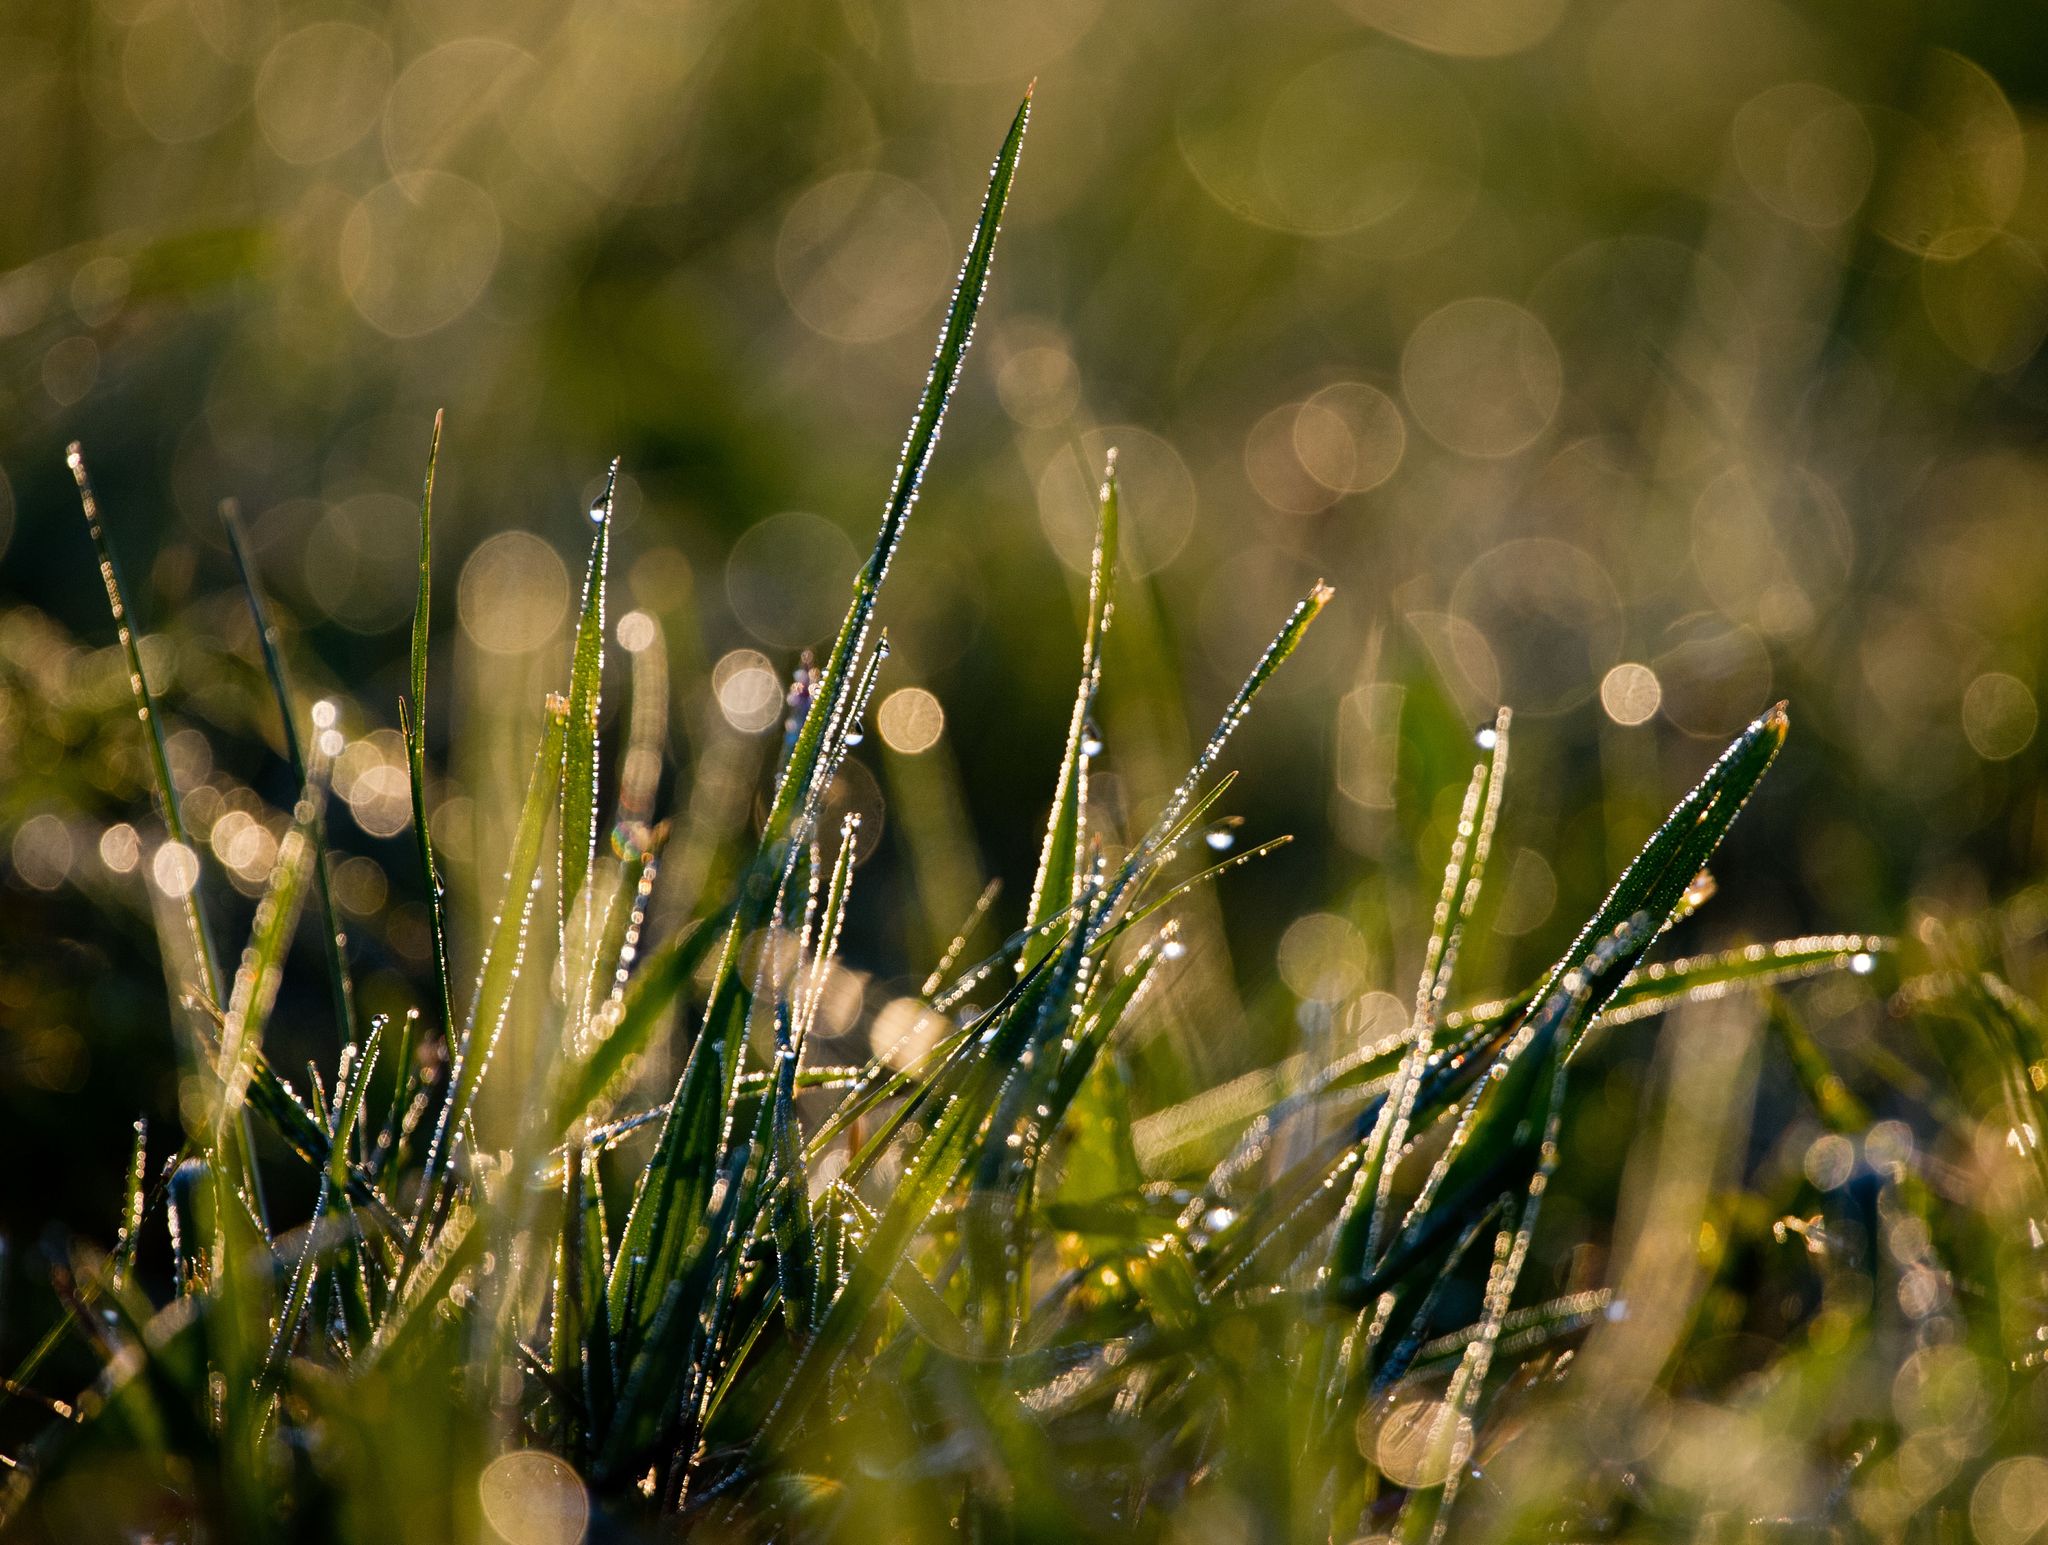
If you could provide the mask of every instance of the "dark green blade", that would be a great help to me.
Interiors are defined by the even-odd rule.
[[[433,487],[443,423],[442,414],[436,412],[421,500],[418,578],[410,644],[410,700],[400,699],[401,727],[408,758],[415,844],[426,889],[437,993],[444,1032],[452,1045],[455,1034],[442,886],[433,852],[427,807],[425,755],[426,692],[431,608],[431,532]]]

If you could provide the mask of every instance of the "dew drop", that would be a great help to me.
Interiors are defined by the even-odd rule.
[[[1869,975],[1874,971],[1876,963],[1875,957],[1870,952],[1857,952],[1850,958],[1849,967],[1852,973],[1859,975]]]
[[[1186,953],[1186,945],[1178,939],[1169,939],[1161,947],[1161,958],[1168,960],[1177,960],[1184,957]]]
[[[857,721],[848,731],[845,738],[845,745],[850,748],[859,746],[865,739],[864,727]]]
[[[608,496],[601,495],[593,500],[588,510],[588,517],[593,525],[602,525],[605,521],[609,512],[610,502]]]
[[[1084,721],[1080,749],[1084,756],[1092,758],[1100,755],[1105,747],[1099,730],[1091,718]]]
[[[1233,823],[1219,822],[1208,829],[1205,833],[1205,842],[1210,849],[1217,852],[1226,852],[1234,846],[1236,839]]]
[[[1474,735],[1474,742],[1482,750],[1489,751],[1494,750],[1498,742],[1498,732],[1494,722],[1488,721],[1478,726]]]

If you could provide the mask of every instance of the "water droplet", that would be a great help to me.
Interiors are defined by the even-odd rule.
[[[593,525],[601,525],[606,520],[610,506],[609,498],[603,494],[592,501],[588,511],[588,516]]]
[[[1084,723],[1080,745],[1082,755],[1092,758],[1100,755],[1105,747],[1099,730],[1090,717]]]
[[[1852,956],[1849,962],[1849,969],[1856,975],[1870,975],[1874,970],[1877,963],[1873,954],[1859,951]]]
[[[857,721],[848,731],[845,738],[845,745],[850,748],[859,746],[865,739],[864,726]]]
[[[1212,851],[1225,852],[1234,846],[1236,840],[1235,821],[1223,821],[1212,825],[1205,833],[1205,842]]]
[[[1498,732],[1494,721],[1488,721],[1478,726],[1474,735],[1475,744],[1482,750],[1489,751],[1494,750],[1498,742]]]
[[[1186,953],[1186,945],[1176,938],[1167,940],[1161,947],[1161,955],[1164,960],[1177,960],[1184,957]]]

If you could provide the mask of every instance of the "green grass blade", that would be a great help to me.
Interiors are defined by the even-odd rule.
[[[583,1059],[564,1066],[546,1134],[550,1142],[557,1142],[599,1102],[650,1043],[666,1012],[724,935],[725,919],[701,919],[649,956],[629,981],[624,993],[600,1014],[593,1031],[594,1044]]]
[[[308,765],[297,721],[279,633],[259,585],[234,501],[224,501],[219,510],[241,587],[254,624],[264,668],[279,709],[284,744],[296,784],[303,787],[308,777]],[[345,1044],[355,1041],[356,1032],[353,985],[346,957],[346,939],[330,889],[324,819],[314,828],[314,872],[323,925],[322,935],[340,1040]]]
[[[1189,770],[1174,790],[1152,828],[1127,858],[1111,890],[1106,912],[1136,884],[1150,876],[1157,860],[1174,846],[1192,818],[1207,802],[1199,799],[1200,788],[1265,685],[1292,654],[1334,592],[1319,580],[1295,607],[1233,697]]]
[[[127,669],[131,693],[144,730],[157,805],[170,841],[183,847],[197,859],[198,849],[188,840],[180,811],[180,801],[169,764],[159,708],[150,688],[110,542],[106,535],[80,444],[73,442],[67,449],[67,464],[73,476]],[[199,886],[193,884],[182,897],[182,910],[201,977],[199,985],[208,1003],[219,1008],[224,1002],[223,980],[204,912]]]
[[[415,1223],[416,1232],[430,1227],[443,1199],[442,1182],[452,1149],[472,1112],[477,1093],[509,1011],[522,962],[536,893],[539,885],[546,834],[561,775],[568,706],[560,696],[551,696],[508,864],[497,918],[486,946],[470,1013],[453,1053],[448,1092],[437,1120],[420,1183],[421,1204]]]
[[[785,850],[803,813],[815,809],[840,758],[856,712],[859,681],[873,681],[873,662],[862,663],[875,602],[928,468],[985,294],[1000,222],[1011,189],[1029,115],[1028,93],[995,160],[985,198],[922,395],[911,424],[872,552],[854,579],[854,594],[775,793],[752,874],[743,881],[738,913],[726,929],[701,1029],[685,1065],[652,1158],[640,1179],[622,1238],[612,1291],[615,1317],[624,1331],[645,1326],[682,1254],[682,1237],[700,1227],[729,1133],[747,1021],[737,969],[739,945],[767,920],[782,891],[771,877],[789,868]],[[636,1326],[626,1327],[621,1311],[630,1296],[641,1303]],[[627,1288],[643,1271],[648,1291]]]
[[[422,492],[416,599],[412,622],[409,665],[410,698],[400,701],[400,717],[410,776],[414,839],[426,890],[436,987],[444,1032],[452,1045],[456,1032],[444,910],[444,895],[432,844],[427,805],[425,754],[426,693],[431,609],[431,537],[433,488],[443,424],[442,414],[436,413]]]
[[[597,789],[606,589],[610,533],[619,462],[615,457],[608,470],[604,491],[589,510],[594,530],[573,648],[561,785],[562,808],[558,849],[559,916],[563,933],[563,961],[572,961],[569,940],[580,938],[586,950],[594,948],[595,922],[584,893],[595,855],[599,819]],[[580,983],[586,973],[578,971],[569,980]]]
[[[1102,672],[1101,650],[1112,616],[1118,533],[1118,490],[1113,449],[1109,454],[1099,495],[1097,527],[1079,681],[1071,713],[1068,734],[1027,917],[1027,928],[1038,929],[1072,906],[1076,892],[1085,819],[1089,765],[1097,748],[1091,746],[1089,727]],[[1021,963],[1028,968],[1052,948],[1048,935],[1039,932],[1025,950]]]
[[[146,1213],[146,1169],[148,1126],[146,1119],[138,1117],[133,1126],[135,1141],[132,1149],[119,1234],[109,1264],[110,1286],[117,1289],[125,1282]]]
[[[1769,768],[1785,738],[1789,723],[1783,703],[1756,719],[1723,753],[1648,840],[1536,991],[1536,1002],[1547,998],[1594,945],[1637,913],[1648,913],[1660,930]],[[1616,971],[1592,1001],[1582,1025],[1596,1015],[1626,975]],[[1654,944],[1655,932],[1633,941],[1631,964]]]
[[[1504,708],[1496,716],[1489,753],[1473,771],[1447,864],[1411,1018],[1411,1044],[1368,1140],[1339,1229],[1333,1253],[1338,1261],[1369,1260],[1379,1255],[1391,1209],[1395,1163],[1406,1148],[1423,1075],[1433,1054],[1463,931],[1476,900],[1499,811],[1508,761],[1510,715]]]
[[[351,1138],[364,1108],[372,1075],[385,1039],[392,1033],[387,1019],[378,1032],[362,1043],[359,1050],[353,1047],[344,1050],[341,1081],[337,1093],[335,1121],[331,1135],[327,1175],[336,1191],[346,1191],[350,1173],[349,1155]]]
[[[603,871],[612,879],[594,947],[588,953],[581,993],[583,1034],[571,1037],[572,1046],[587,1040],[600,1009],[623,994],[638,947],[657,873],[657,860],[668,831],[665,825],[650,832],[644,828],[614,832],[619,854],[615,867]]]
[[[325,796],[326,759],[317,752],[293,822],[283,841],[257,910],[224,1015],[216,1068],[219,1103],[207,1147],[214,1156],[226,1155],[238,1183],[253,1200],[258,1217],[267,1220],[246,1107],[252,1060],[259,1050],[279,990],[285,957],[295,930],[315,852],[313,832],[320,818]]]

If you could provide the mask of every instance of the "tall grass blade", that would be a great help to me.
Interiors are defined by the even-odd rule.
[[[996,158],[985,198],[921,398],[911,424],[873,550],[854,580],[854,595],[814,693],[767,817],[752,873],[742,880],[737,913],[725,930],[704,1018],[628,1216],[611,1287],[615,1320],[625,1334],[645,1330],[679,1264],[687,1237],[704,1217],[730,1127],[748,1017],[738,976],[738,949],[777,906],[792,858],[783,856],[801,816],[821,802],[857,713],[860,683],[873,683],[873,658],[862,666],[874,605],[928,467],[986,289],[1000,222],[1009,195],[1029,115],[1028,93]],[[624,1314],[630,1301],[635,1307],[630,1326]]]
[[[609,466],[604,489],[589,511],[594,530],[573,647],[561,784],[562,804],[559,845],[559,910],[565,963],[573,963],[570,940],[580,940],[585,949],[594,949],[594,907],[584,894],[594,860],[599,822],[597,791],[606,586],[611,526],[619,463],[615,457]],[[582,983],[587,972],[573,971],[570,982]],[[579,1023],[584,1011],[578,1008],[575,1017]]]
[[[179,797],[169,764],[160,711],[145,674],[137,636],[132,624],[111,545],[106,535],[80,443],[72,442],[67,449],[67,464],[73,476],[127,670],[131,694],[145,734],[156,800],[169,840],[189,853],[195,866],[199,852],[188,839],[180,811]],[[182,908],[200,978],[198,985],[209,1004],[219,1007],[224,1001],[222,977],[204,912],[199,885],[191,884],[183,891]]]
[[[478,1089],[507,1018],[524,954],[533,905],[540,882],[545,839],[561,776],[568,712],[566,700],[552,695],[547,705],[540,741],[508,862],[501,901],[487,943],[470,1012],[453,1051],[448,1090],[434,1129],[420,1183],[420,1208],[415,1221],[416,1243],[431,1226],[445,1201],[443,1182],[452,1151],[473,1110]]]
[[[433,488],[443,425],[442,413],[436,411],[421,499],[417,589],[411,629],[409,664],[410,698],[400,700],[400,718],[410,777],[414,840],[426,889],[436,988],[444,1033],[452,1046],[456,1032],[444,910],[444,893],[433,851],[428,811],[425,758],[428,659],[431,612],[431,540]]]
[[[1067,738],[1027,917],[1027,927],[1037,931],[1071,907],[1075,898],[1085,820],[1089,763],[1099,748],[1093,745],[1090,726],[1102,672],[1101,650],[1112,616],[1118,534],[1118,490],[1113,449],[1108,455],[1098,498],[1098,517],[1079,680],[1071,713]],[[1047,934],[1038,931],[1020,959],[1020,970],[1036,963],[1052,946]]]
[[[260,587],[235,503],[231,500],[222,502],[220,513],[243,593],[251,614],[266,675],[279,708],[281,732],[295,782],[303,788],[308,778],[308,765],[285,664],[280,636]],[[344,1045],[356,1039],[353,985],[346,956],[346,940],[330,887],[324,817],[314,829],[314,871],[323,924],[322,936],[339,1036]],[[315,730],[325,732],[319,716],[325,705],[315,705]]]

